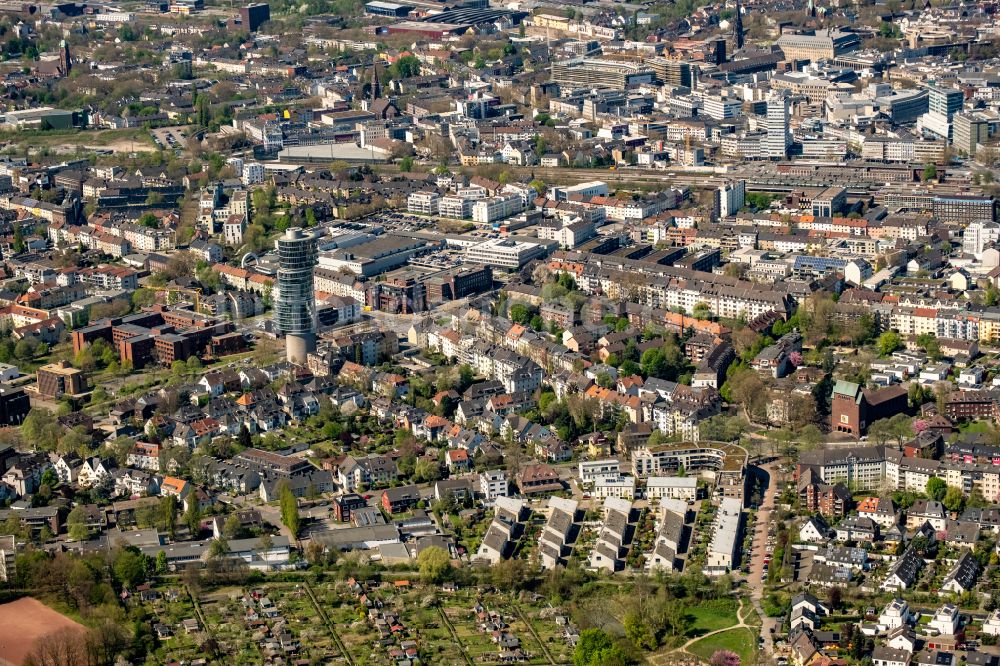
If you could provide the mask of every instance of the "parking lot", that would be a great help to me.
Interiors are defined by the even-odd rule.
[[[166,128],[158,128],[150,130],[151,135],[154,142],[159,148],[179,150],[184,148],[186,140],[186,127],[170,127]]]

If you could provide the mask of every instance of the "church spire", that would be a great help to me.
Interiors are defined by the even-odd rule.
[[[60,63],[59,67],[61,76],[68,76],[72,68],[72,58],[70,53],[69,46],[66,40],[62,40],[60,43],[59,58]]]
[[[744,34],[741,9],[740,0],[736,0],[736,4],[734,26],[734,36],[735,50],[743,49],[744,44]]]
[[[377,65],[377,61],[373,60],[372,67],[371,99],[371,106],[381,97],[381,87],[378,75]]]

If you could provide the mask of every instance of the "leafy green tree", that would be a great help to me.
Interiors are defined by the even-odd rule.
[[[964,509],[965,499],[964,494],[960,488],[952,486],[949,486],[942,500],[942,502],[946,509],[952,512],[960,512]]]
[[[208,127],[211,121],[210,104],[208,98],[204,95],[200,94],[196,97],[195,104],[195,123],[200,127]]]
[[[925,165],[923,172],[923,180],[926,182],[937,178],[937,169],[935,164],[931,163]]]
[[[188,504],[184,516],[184,520],[192,536],[196,536],[200,529],[201,513],[197,501],[192,500]]]
[[[245,424],[242,424],[238,436],[238,441],[240,446],[244,448],[251,448],[253,444],[252,436],[249,430]]]
[[[51,488],[55,488],[59,483],[58,477],[53,468],[50,467],[45,470],[41,476],[40,480],[40,484],[49,486]]]
[[[411,156],[405,156],[400,160],[399,166],[400,172],[411,172],[413,167],[414,161]]]
[[[429,584],[438,584],[446,580],[452,569],[449,554],[443,548],[436,546],[431,546],[420,552],[417,559],[422,582]]]
[[[948,487],[945,481],[937,477],[931,477],[926,484],[926,491],[928,496],[937,501],[942,501],[947,493]]]
[[[984,295],[984,304],[991,307],[1000,304],[1000,291],[991,281],[987,286]]]
[[[893,427],[889,419],[880,419],[870,424],[868,428],[868,437],[879,446],[882,446],[889,442],[894,436]]]
[[[421,64],[420,61],[416,56],[409,55],[398,59],[390,69],[390,77],[396,79],[404,79],[420,75]]]
[[[175,538],[176,532],[176,526],[178,515],[178,504],[176,496],[171,495],[164,497],[161,501],[161,507],[163,514],[163,522],[171,539]]]
[[[297,500],[287,482],[282,481],[280,485],[279,494],[279,500],[282,522],[290,531],[294,537],[297,537],[300,527],[300,518]]]
[[[22,226],[18,223],[15,223],[14,236],[14,250],[16,254],[19,254],[26,249],[26,245]]]
[[[21,428],[21,434],[25,441],[35,443],[38,448],[48,451],[52,451],[56,449],[58,442],[65,434],[65,429],[58,422],[54,413],[49,409],[42,407],[33,407],[23,422]]]
[[[876,345],[879,355],[883,356],[887,356],[903,347],[901,336],[897,332],[890,330],[883,333],[879,336]]]
[[[86,514],[82,505],[78,505],[67,515],[67,523],[69,538],[75,541],[81,541],[89,538],[89,530],[86,524]]]
[[[516,323],[524,325],[528,324],[532,316],[531,311],[524,303],[514,303],[509,309],[508,313],[511,320]]]
[[[146,566],[145,557],[134,547],[119,548],[113,558],[112,571],[115,578],[122,586],[134,587],[142,583],[145,578]]]
[[[437,462],[422,458],[414,464],[414,477],[417,482],[429,482],[438,480],[441,475],[440,466]]]
[[[219,537],[212,540],[209,547],[209,557],[213,559],[220,559],[225,557],[229,552],[229,544],[225,537]]]
[[[161,550],[157,554],[155,562],[155,570],[158,575],[165,575],[169,570],[169,566],[167,557],[165,551]]]
[[[624,360],[619,367],[619,373],[623,376],[629,376],[636,375],[641,373],[641,367],[635,362],[631,360]]]
[[[655,634],[650,627],[642,618],[638,612],[634,611],[630,611],[624,616],[623,623],[626,637],[637,647],[644,650],[654,650],[658,645]]]
[[[628,664],[632,662],[620,646],[616,645],[608,634],[601,629],[592,628],[582,631],[573,654],[573,666],[609,666],[615,664]]]
[[[27,338],[18,341],[15,346],[14,354],[19,361],[29,361],[34,357],[35,347]]]
[[[155,303],[156,297],[155,292],[152,290],[144,288],[140,288],[132,293],[131,299],[134,310],[140,310],[145,307],[149,307]]]

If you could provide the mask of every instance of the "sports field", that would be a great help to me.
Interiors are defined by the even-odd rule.
[[[84,632],[86,628],[32,598],[28,597],[0,605],[0,663],[4,666],[20,666],[44,639],[76,632]],[[57,642],[65,645],[64,641]]]

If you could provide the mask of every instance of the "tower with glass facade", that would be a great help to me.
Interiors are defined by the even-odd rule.
[[[316,237],[300,228],[289,228],[275,243],[279,261],[274,292],[274,319],[277,330],[285,335],[287,360],[304,365],[307,353],[315,350],[317,325],[313,272],[317,261],[317,248]]]

